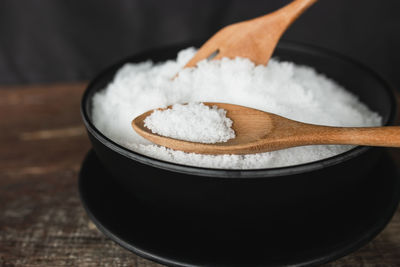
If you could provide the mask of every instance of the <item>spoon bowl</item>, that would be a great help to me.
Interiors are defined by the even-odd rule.
[[[334,127],[317,125],[304,123],[288,119],[274,114],[251,108],[232,104],[222,103],[203,103],[209,107],[216,106],[227,111],[226,116],[230,118],[233,122],[232,128],[235,132],[236,137],[225,142],[210,144],[180,140],[164,136],[154,133],[144,125],[144,121],[154,110],[149,111],[139,116],[132,121],[132,127],[139,134],[153,143],[173,149],[191,153],[218,155],[216,154],[249,154],[266,152],[299,146],[310,145],[327,145],[332,144],[355,145],[383,146],[400,147],[400,127],[395,126],[381,127]]]
[[[243,149],[246,146],[256,146],[259,141],[267,136],[272,131],[273,123],[273,116],[265,116],[265,112],[258,110],[230,104],[222,103],[205,103],[203,104],[211,107],[216,105],[221,108],[227,111],[227,116],[234,122],[232,126],[235,132],[236,137],[225,142],[223,142],[212,144],[199,143],[175,139],[156,134],[144,125],[144,121],[146,117],[150,116],[153,110],[148,111],[137,117],[132,122],[132,127],[140,135],[156,144],[168,147],[173,149],[180,150],[187,152],[193,152],[205,154],[226,154],[234,147],[239,147]],[[248,131],[251,127],[253,131]],[[252,120],[248,120],[250,116]],[[172,108],[170,106],[166,108]]]

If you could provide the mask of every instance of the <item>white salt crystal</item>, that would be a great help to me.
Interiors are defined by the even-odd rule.
[[[96,94],[93,99],[93,123],[107,137],[131,150],[145,155],[163,160],[187,165],[216,168],[239,169],[250,169],[280,167],[315,161],[342,153],[352,148],[352,146],[304,146],[277,151],[250,155],[202,155],[177,151],[154,145],[137,134],[131,127],[132,119],[149,110],[180,103],[197,102],[222,102],[246,106],[277,114],[292,119],[308,123],[332,126],[381,126],[381,117],[359,101],[356,97],[334,81],[317,72],[311,67],[297,65],[290,62],[280,62],[272,58],[266,66],[255,66],[250,60],[241,58],[206,61],[200,62],[197,68],[181,69],[196,51],[193,47],[180,52],[176,60],[170,60],[164,63],[154,64],[150,62],[127,64],[118,71],[113,81],[102,91]],[[170,79],[180,72],[175,80]]]
[[[220,109],[216,106],[211,107],[207,106],[202,103],[189,103],[185,105],[181,104],[173,104],[172,108],[163,110],[156,110],[144,120],[145,127],[149,128],[152,132],[160,135],[188,141],[203,143],[210,143],[225,142],[235,137],[235,134],[232,128],[232,120],[226,117],[226,110]]]

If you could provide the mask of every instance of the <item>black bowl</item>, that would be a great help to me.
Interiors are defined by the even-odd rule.
[[[84,94],[82,101],[81,113],[94,149],[99,159],[109,171],[115,180],[131,193],[132,197],[168,215],[168,209],[177,209],[187,212],[200,212],[227,217],[234,216],[236,222],[250,221],[265,214],[279,222],[279,215],[290,211],[295,216],[306,217],[308,212],[314,212],[313,203],[325,201],[327,208],[344,195],[357,194],[363,190],[364,177],[374,166],[381,153],[383,148],[357,147],[339,155],[319,161],[293,166],[278,168],[246,170],[234,170],[216,169],[185,166],[148,157],[129,150],[117,144],[102,134],[93,124],[91,115],[93,94],[103,89],[113,78],[117,70],[126,62],[138,62],[150,59],[157,62],[175,58],[178,51],[191,45],[199,45],[194,43],[167,47],[143,53],[127,58],[103,71],[89,85]],[[379,75],[362,64],[333,52],[307,45],[290,42],[280,42],[274,54],[280,59],[311,66],[338,82],[356,95],[373,110],[382,115],[385,126],[393,124],[396,112],[396,103],[393,90]],[[305,209],[296,209],[300,206],[309,208]]]

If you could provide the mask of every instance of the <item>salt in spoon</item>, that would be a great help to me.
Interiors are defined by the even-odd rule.
[[[400,147],[400,126],[372,127],[337,127],[323,126],[304,123],[292,120],[270,113],[255,109],[237,105],[222,103],[203,103],[209,107],[216,106],[227,111],[226,116],[230,118],[233,122],[232,128],[235,132],[236,137],[227,141],[213,144],[201,143],[179,140],[159,135],[151,132],[151,130],[144,126],[144,119],[151,114],[153,110],[148,111],[137,117],[132,122],[132,127],[138,134],[152,142],[159,145],[176,150],[192,153],[216,155],[219,154],[249,154],[265,152],[306,145],[358,145],[373,146]]]
[[[267,64],[281,36],[294,21],[309,7],[318,0],[295,0],[287,5],[276,11],[266,15],[249,20],[229,25],[223,28],[215,34],[205,43],[200,48],[191,60],[184,67],[194,67],[200,61],[204,59],[220,59],[225,57],[229,58],[242,57],[247,58],[254,62],[256,65]]]

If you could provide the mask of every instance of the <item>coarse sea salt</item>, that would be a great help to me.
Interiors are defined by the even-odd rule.
[[[298,147],[272,152],[244,155],[203,155],[176,151],[155,145],[138,135],[131,127],[132,119],[149,110],[180,103],[197,102],[222,102],[246,106],[277,114],[292,119],[308,123],[335,126],[381,126],[381,117],[359,101],[356,97],[334,81],[316,72],[313,68],[271,59],[267,66],[255,66],[249,59],[237,58],[233,60],[227,59],[200,62],[196,68],[182,68],[196,51],[193,47],[179,52],[177,59],[155,64],[150,61],[124,65],[116,74],[112,82],[103,90],[94,95],[92,115],[93,123],[103,134],[117,143],[133,151],[158,159],[187,165],[214,168],[235,169],[250,169],[269,168],[295,165],[323,159],[342,153],[352,148],[352,146],[327,145]],[[179,73],[175,79],[170,79]]]
[[[162,110],[156,109],[152,114],[145,118],[144,123],[145,127],[149,128],[152,132],[160,135],[182,140],[203,143],[210,143],[225,142],[235,137],[234,130],[231,128],[233,121],[226,117],[226,110],[219,108],[216,106],[209,107],[201,103],[189,103],[187,104],[176,104],[172,106],[172,108]]]

